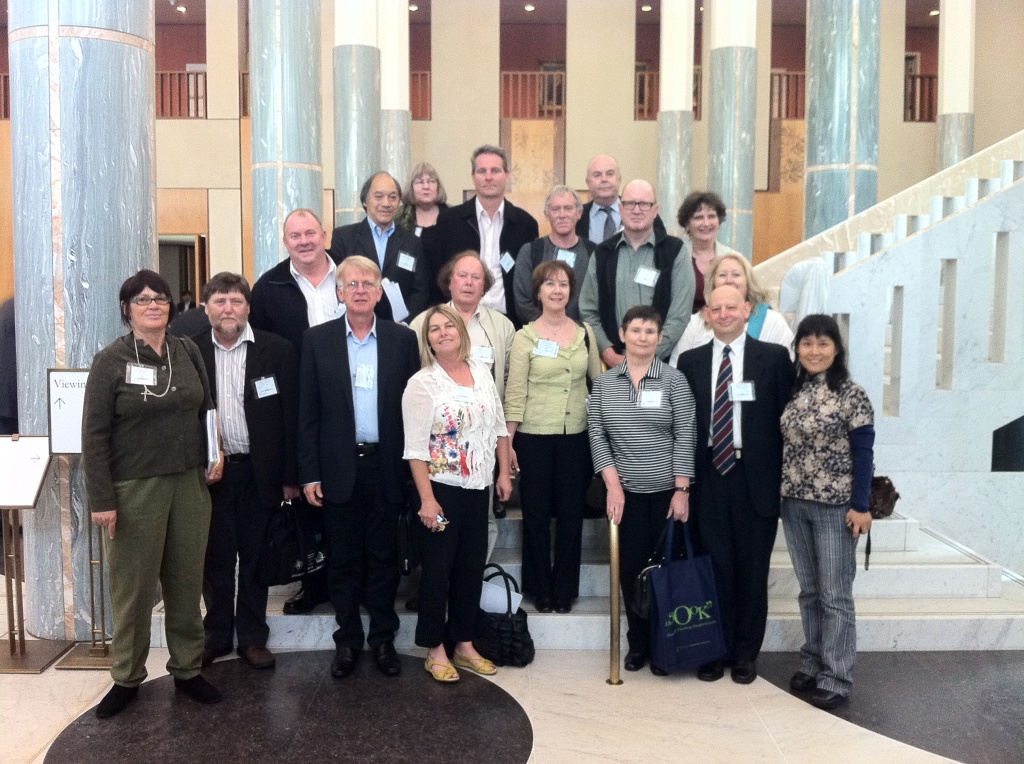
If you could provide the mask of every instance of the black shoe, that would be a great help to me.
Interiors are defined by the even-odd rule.
[[[720,680],[724,675],[724,663],[721,661],[714,661],[700,666],[698,670],[697,677],[702,681],[710,682]]]
[[[138,686],[132,687],[121,685],[115,683],[101,701],[97,707],[95,713],[97,717],[103,719],[112,717],[118,714],[126,708],[129,703],[135,699],[138,693]]]
[[[838,693],[833,692],[822,689],[816,689],[810,696],[810,703],[816,707],[825,710],[833,710],[843,704],[847,701],[847,697]]]
[[[209,705],[221,702],[223,698],[220,692],[204,678],[200,674],[186,680],[175,677],[174,681],[175,687],[191,697],[193,699],[200,703]]]
[[[650,670],[653,675],[661,677],[668,676],[668,672],[655,665],[652,660],[650,664]]]
[[[757,677],[756,663],[752,661],[735,660],[731,669],[731,677],[734,682],[741,684],[751,684]]]
[[[211,648],[204,648],[201,660],[201,667],[205,668],[212,664],[217,658],[224,657],[232,652],[232,647],[228,646],[229,647],[215,649]]]
[[[571,603],[567,602],[555,602],[554,607],[555,612],[562,614],[570,613],[572,608]]]
[[[327,596],[317,596],[311,593],[306,589],[304,589],[286,601],[283,607],[283,613],[286,615],[300,615],[308,613],[315,609],[319,605],[328,601]]]
[[[816,688],[816,678],[803,672],[796,672],[792,677],[790,681],[790,687],[793,691],[800,692],[807,692]]]
[[[406,610],[413,612],[417,612],[419,604],[419,594],[414,594],[406,600],[405,606]]]
[[[255,669],[266,669],[273,668],[276,664],[276,657],[264,646],[252,645],[245,648],[238,648],[238,655],[250,666]]]
[[[373,654],[379,671],[386,676],[398,676],[401,672],[401,661],[392,642],[385,642],[373,649]]]
[[[535,600],[535,607],[538,613],[551,613],[553,609],[550,599],[546,598],[539,598]]]
[[[638,671],[646,665],[648,658],[647,654],[639,651],[634,651],[630,650],[627,654],[624,660],[624,668],[628,671]]]
[[[495,519],[505,519],[507,515],[506,509],[504,505],[495,501],[492,511]]]
[[[343,647],[338,647],[330,667],[331,676],[335,678],[345,678],[351,675],[354,671],[361,651],[355,648]]]

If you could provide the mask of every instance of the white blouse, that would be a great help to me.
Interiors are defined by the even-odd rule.
[[[503,408],[489,369],[482,361],[472,358],[468,361],[474,382],[473,388],[458,385],[437,363],[418,371],[408,382],[402,400],[405,440],[404,459],[422,460],[427,463],[431,481],[471,489],[484,489],[493,483],[497,437],[508,436]]]
[[[710,342],[714,336],[713,330],[706,323],[703,316],[703,310],[693,314],[683,334],[670,355],[669,364],[675,369],[679,357],[682,353]],[[790,355],[791,359],[795,359],[793,345],[794,335],[787,322],[781,314],[773,309],[769,309],[766,314],[758,340],[781,345],[786,348]]]

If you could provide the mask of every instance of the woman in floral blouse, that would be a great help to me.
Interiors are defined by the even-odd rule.
[[[423,344],[429,346],[435,362],[417,373],[409,381],[402,400],[406,454],[421,502],[419,517],[428,532],[422,546],[422,575],[415,643],[429,649],[425,667],[438,682],[458,681],[456,666],[487,675],[497,672],[493,663],[479,655],[472,645],[487,551],[488,504],[497,452],[498,473],[496,488],[499,499],[505,502],[511,493],[509,440],[501,401],[488,367],[481,361],[470,357],[471,345],[467,330],[458,312],[444,304],[427,310],[422,328]],[[456,643],[450,662],[443,642],[449,635]]]
[[[873,466],[873,409],[864,389],[850,380],[844,347],[836,321],[827,315],[809,315],[802,320],[796,331],[797,372],[793,396],[780,419],[784,441],[782,487],[782,518],[787,544],[800,587],[799,604],[806,643],[802,646],[800,670],[791,678],[791,689],[802,692],[811,691],[810,702],[821,709],[833,709],[845,702],[852,687],[852,672],[857,652],[853,592],[857,538],[870,530],[869,498]]]

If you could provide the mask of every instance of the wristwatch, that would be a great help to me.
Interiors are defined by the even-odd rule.
[[[677,492],[681,492],[688,493],[690,492],[690,488],[687,484],[687,486],[676,486],[674,490]]]

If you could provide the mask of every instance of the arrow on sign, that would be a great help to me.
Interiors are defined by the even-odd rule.
[[[62,398],[59,398],[54,401],[54,406],[55,404],[58,408],[62,408],[65,403]]]
[[[30,457],[30,461],[36,462],[37,461],[40,459],[40,456],[37,454]]]

